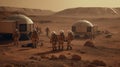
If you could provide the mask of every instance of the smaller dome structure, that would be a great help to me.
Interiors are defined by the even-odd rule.
[[[72,25],[74,26],[86,26],[93,27],[93,24],[90,22],[86,20],[81,20],[77,21],[77,22]]]
[[[72,25],[72,32],[73,32],[75,36],[80,37],[86,37],[87,36],[88,37],[92,35],[94,31],[94,25],[90,22],[86,20],[80,20],[78,21]]]

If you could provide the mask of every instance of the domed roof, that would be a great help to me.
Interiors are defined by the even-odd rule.
[[[19,23],[29,24],[33,24],[33,21],[28,17],[24,15],[20,14],[15,14],[17,15],[10,16],[9,19],[11,20],[22,21]]]
[[[88,26],[93,27],[93,24],[90,22],[86,20],[81,20],[77,21],[77,22],[72,25],[74,26]]]

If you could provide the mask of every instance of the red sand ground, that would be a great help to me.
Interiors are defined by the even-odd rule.
[[[41,40],[43,40],[44,46],[33,49],[34,48],[24,48],[20,47],[22,45],[26,43],[28,43],[28,41],[21,41],[19,47],[14,46],[13,47],[12,43],[8,43],[3,45],[2,43],[0,46],[0,61],[1,65],[0,67],[8,65],[12,65],[17,66],[24,65],[28,67],[87,67],[84,65],[86,65],[90,62],[97,59],[97,60],[101,60],[105,62],[108,65],[105,67],[120,67],[120,32],[119,33],[120,27],[120,20],[118,19],[87,19],[93,23],[97,24],[100,30],[107,30],[114,34],[113,35],[112,38],[105,38],[105,34],[100,35],[96,37],[93,41],[96,47],[96,48],[85,47],[83,46],[86,40],[75,40],[72,42],[73,46],[73,50],[70,50],[68,51],[64,49],[64,51],[56,52],[51,52],[52,48],[51,49],[51,45],[49,42],[49,37],[48,39],[45,35],[45,28],[48,27],[49,27],[51,31],[54,31],[59,32],[62,28],[64,31],[65,29],[65,33],[67,33],[66,31],[72,29],[71,28],[71,25],[76,21],[79,19],[68,18],[70,19],[60,18],[59,19],[54,17],[54,18],[50,19],[54,22],[48,23],[42,23],[44,24],[37,23],[42,29],[43,32],[40,36]],[[52,56],[50,55],[54,55],[58,57],[61,54],[66,55],[69,60],[73,54],[75,54],[80,55],[82,59],[81,61],[65,60],[49,60],[48,58]],[[66,42],[65,44],[64,43],[66,49]],[[39,58],[42,56],[44,58]],[[31,60],[30,57],[33,57]],[[56,20],[53,20],[54,19]]]

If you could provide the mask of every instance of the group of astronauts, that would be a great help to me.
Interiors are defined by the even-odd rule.
[[[59,50],[63,50],[64,48],[64,42],[67,42],[67,48],[65,49],[70,50],[72,50],[72,44],[71,43],[73,39],[73,35],[72,31],[68,31],[67,35],[66,37],[63,30],[62,29],[58,35],[54,30],[51,34],[50,41],[50,42],[52,45],[53,52],[54,51]]]
[[[67,48],[65,49],[70,50],[72,49],[71,43],[73,39],[73,35],[72,31],[68,31],[67,36],[65,36],[65,34],[63,30],[62,29],[58,35],[55,31],[53,31],[50,36],[50,42],[52,45],[52,50],[54,51],[59,50],[63,50],[64,48],[64,42],[68,43],[67,44]],[[38,31],[35,29],[34,29],[32,33],[31,31],[30,38],[30,39],[33,45],[33,48],[36,48],[39,42],[40,38],[39,39],[40,36],[38,35],[40,35]],[[18,46],[19,45],[20,33],[18,29],[17,28],[13,34],[13,42],[15,46]],[[47,32],[46,31],[46,33],[47,33]]]

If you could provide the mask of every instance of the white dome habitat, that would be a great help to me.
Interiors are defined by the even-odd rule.
[[[20,22],[22,24],[33,24],[33,21],[28,17],[24,15],[20,14],[16,14],[11,16],[10,15],[9,19],[12,20]]]
[[[93,31],[94,25],[90,22],[86,20],[80,20],[78,21],[72,25],[72,32],[77,36],[83,37],[87,35],[90,35]]]

